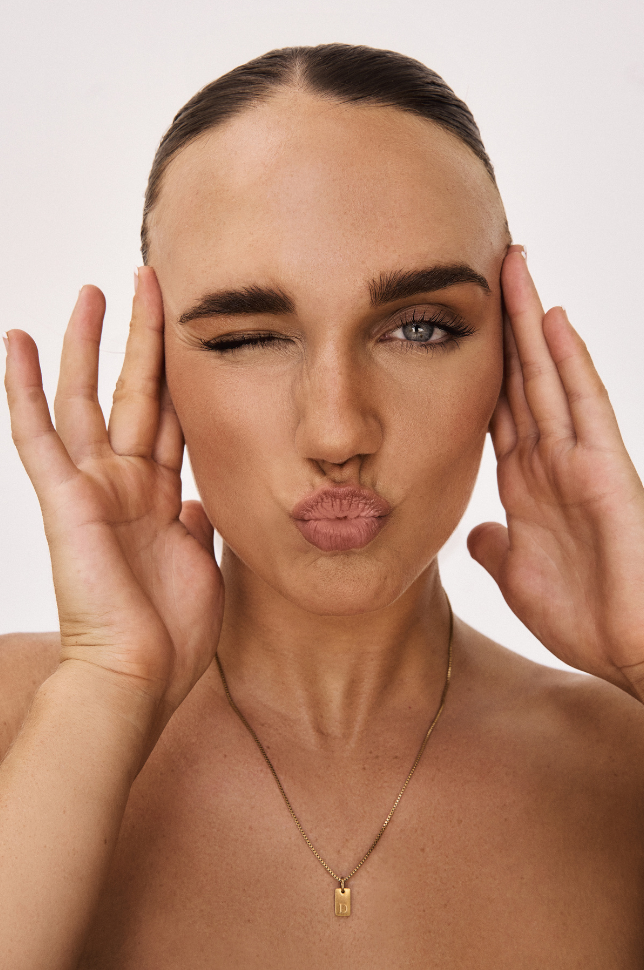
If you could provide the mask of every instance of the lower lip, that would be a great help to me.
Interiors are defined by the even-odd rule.
[[[324,551],[340,551],[362,548],[372,541],[385,525],[385,516],[360,516],[351,518],[333,518],[304,520],[296,519],[295,523],[301,533],[308,542]]]

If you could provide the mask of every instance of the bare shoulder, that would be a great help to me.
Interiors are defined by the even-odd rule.
[[[60,648],[59,633],[17,633],[0,635],[0,760],[2,759],[19,730],[39,686],[53,673],[57,666]]]
[[[590,675],[546,667],[531,661],[497,644],[463,624],[464,663],[466,679],[473,684],[474,709],[494,723],[502,735],[511,735],[528,759],[578,779],[579,783],[592,785],[594,778],[602,788],[608,779],[622,791],[628,790],[644,800],[644,705],[620,688]]]

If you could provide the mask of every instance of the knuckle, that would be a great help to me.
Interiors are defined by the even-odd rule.
[[[119,377],[116,383],[112,398],[114,403],[118,403],[126,399],[141,398],[147,401],[152,400],[157,401],[159,394],[159,383],[158,379],[138,375],[135,384],[125,376]]]
[[[535,381],[537,381],[544,376],[546,372],[546,368],[541,362],[534,360],[530,360],[522,362],[522,368],[524,383],[529,383]]]
[[[538,430],[527,429],[518,435],[516,450],[520,459],[523,460],[530,458],[539,444],[541,436]]]
[[[126,392],[125,383],[124,377],[120,376],[117,380],[112,397],[113,403],[118,403],[122,399]]]

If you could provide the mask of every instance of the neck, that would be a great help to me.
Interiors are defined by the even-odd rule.
[[[241,709],[270,718],[273,714],[293,724],[301,740],[312,745],[339,740],[345,746],[359,745],[375,720],[380,722],[435,707],[445,681],[449,627],[449,610],[435,560],[396,602],[376,612],[350,616],[322,616],[304,611],[267,586],[225,546],[222,567],[226,589],[226,610],[218,652],[233,696]]]

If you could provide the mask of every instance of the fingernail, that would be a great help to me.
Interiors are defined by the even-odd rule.
[[[2,337],[6,352],[8,353],[9,351],[9,341],[7,332],[3,332]]]
[[[135,267],[134,272],[134,291],[136,294],[138,287],[139,279],[138,272],[138,268]]]

